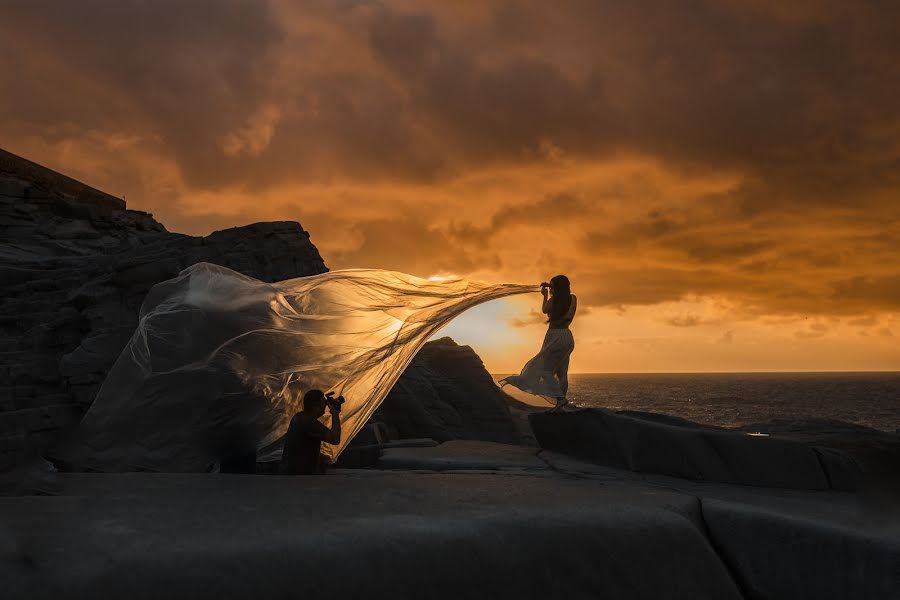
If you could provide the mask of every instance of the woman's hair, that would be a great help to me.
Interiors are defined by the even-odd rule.
[[[548,321],[553,321],[562,319],[569,309],[571,305],[572,299],[569,279],[564,275],[557,275],[550,280],[550,283],[553,295],[553,301]]]

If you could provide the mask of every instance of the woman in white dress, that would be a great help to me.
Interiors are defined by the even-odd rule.
[[[577,306],[577,297],[570,292],[570,282],[565,275],[557,275],[547,283],[541,283],[541,291],[543,295],[542,312],[548,316],[548,328],[540,352],[526,363],[520,374],[508,377],[500,381],[501,386],[508,384],[526,392],[555,399],[555,412],[568,404],[566,397],[568,385],[567,375],[570,356],[574,348],[574,339],[569,327],[574,317]]]

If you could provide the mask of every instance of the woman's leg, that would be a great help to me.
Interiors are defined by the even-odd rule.
[[[569,355],[562,359],[555,370],[554,374],[562,394],[562,396],[556,398],[556,406],[553,410],[558,410],[570,403],[567,402],[568,376],[567,374],[569,361]]]
[[[568,384],[568,378],[569,356],[566,356],[557,369],[556,376],[564,398],[567,396]]]
[[[542,365],[541,378],[542,386],[545,391],[549,391],[554,390],[557,386],[558,381],[556,377],[556,357],[551,353],[549,353],[543,357]]]

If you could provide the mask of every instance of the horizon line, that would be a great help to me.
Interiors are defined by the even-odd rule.
[[[778,371],[748,370],[746,371],[585,371],[569,372],[569,375],[606,375],[629,374],[665,375],[686,374],[702,375],[703,374],[896,374],[900,375],[900,370],[780,370]],[[490,372],[491,376],[500,375],[506,375],[517,374],[514,372]]]

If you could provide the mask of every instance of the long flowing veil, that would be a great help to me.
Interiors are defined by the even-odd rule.
[[[462,280],[431,281],[387,270],[353,269],[267,284],[220,266],[201,262],[151,289],[142,306],[138,327],[112,369],[67,450],[68,459],[84,468],[103,470],[129,470],[202,471],[236,451],[254,449],[261,461],[279,459],[283,437],[291,417],[301,408],[301,389],[334,390],[346,398],[342,416],[341,445],[322,448],[333,461],[384,399],[414,355],[431,336],[463,311],[488,300],[539,290],[533,285],[493,284]]]

